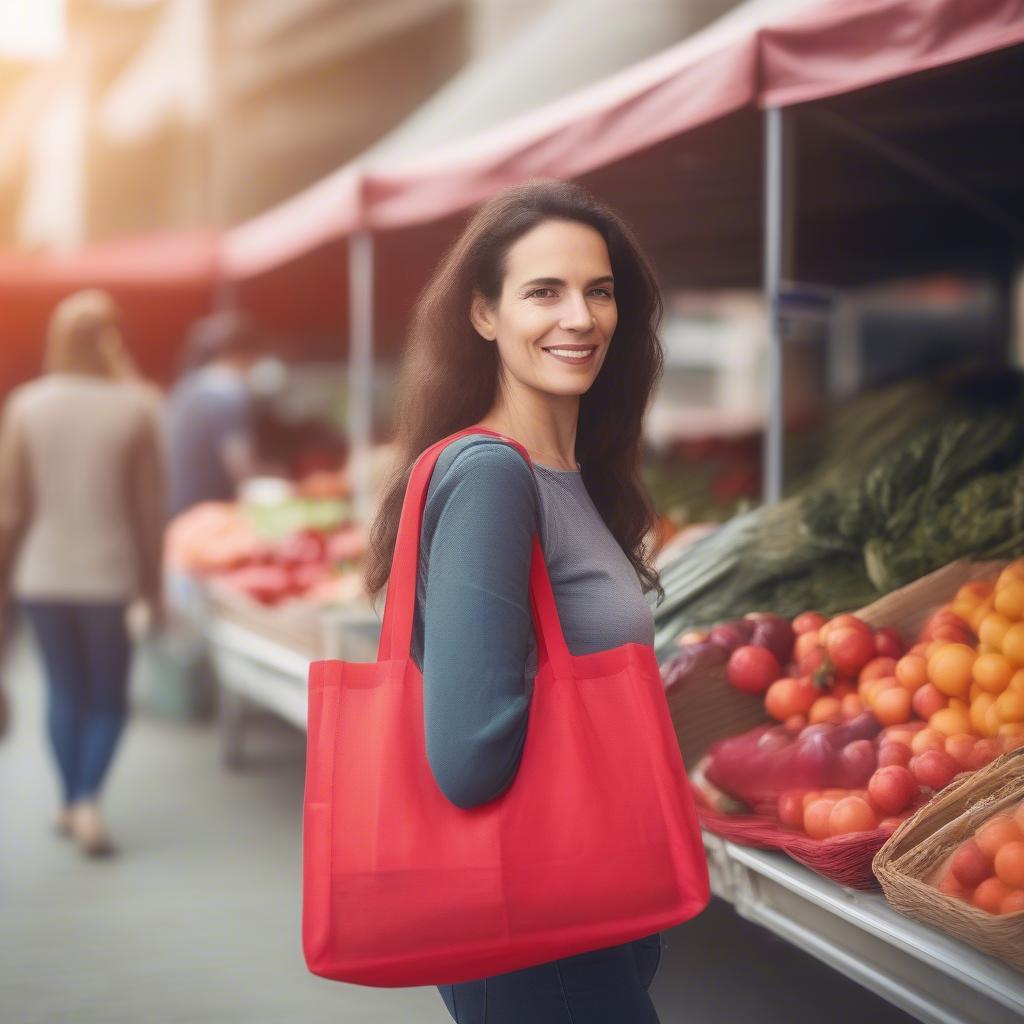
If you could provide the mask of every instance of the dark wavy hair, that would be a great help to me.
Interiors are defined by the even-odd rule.
[[[500,299],[509,249],[520,237],[547,220],[579,222],[598,231],[606,243],[614,278],[618,316],[615,332],[599,374],[580,400],[575,452],[587,491],[606,524],[636,570],[644,591],[657,590],[659,604],[665,599],[658,572],[649,563],[648,535],[656,516],[640,472],[643,418],[663,369],[663,354],[658,334],[664,306],[653,270],[632,232],[620,217],[576,182],[539,178],[505,188],[482,205],[443,258],[417,300],[397,382],[395,460],[384,485],[369,533],[363,583],[372,600],[383,589],[389,577],[405,492],[415,459],[431,444],[486,417],[497,399],[501,367],[497,346],[480,338],[469,318],[472,291],[477,290],[492,304]]]

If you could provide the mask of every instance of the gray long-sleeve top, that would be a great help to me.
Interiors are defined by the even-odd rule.
[[[567,647],[576,656],[632,643],[653,644],[654,617],[636,572],[589,497],[580,472],[534,464],[535,475],[514,447],[487,434],[470,434],[451,442],[439,455],[429,482],[421,530],[416,603],[411,656],[423,674],[426,753],[433,775],[444,795],[455,805],[468,809],[498,797],[514,780],[525,740],[538,656],[528,592],[532,538],[537,526]]]

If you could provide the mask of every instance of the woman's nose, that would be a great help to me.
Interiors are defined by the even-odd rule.
[[[588,330],[594,323],[593,315],[582,294],[568,297],[566,301],[566,305],[559,325],[565,330]]]

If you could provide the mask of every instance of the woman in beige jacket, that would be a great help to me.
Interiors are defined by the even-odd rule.
[[[18,602],[38,643],[48,684],[47,728],[64,799],[56,830],[75,838],[83,854],[110,854],[115,850],[99,812],[98,797],[128,716],[127,683],[132,650],[124,617],[129,603],[141,596],[149,605],[153,620],[161,618],[163,474],[152,395],[138,380],[126,379],[118,310],[108,294],[92,290],[75,294],[59,304],[50,320],[46,352],[46,375],[16,389],[7,397],[0,426],[0,641],[7,633],[12,603]]]

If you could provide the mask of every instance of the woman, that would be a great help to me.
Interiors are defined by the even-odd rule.
[[[633,642],[653,644],[653,615],[644,590],[663,592],[647,557],[653,510],[639,473],[643,415],[663,365],[656,331],[663,307],[653,273],[631,232],[618,217],[574,183],[538,179],[501,191],[476,213],[419,298],[400,384],[396,471],[384,488],[371,533],[365,584],[374,597],[387,582],[405,490],[413,463],[426,447],[452,432],[478,424],[520,441],[534,460],[533,472],[515,448],[487,434],[469,434],[446,445],[432,472],[423,515],[412,657],[423,672],[426,751],[437,785],[454,804],[468,809],[496,798],[513,782],[523,750],[537,660],[528,589],[532,536],[539,532],[566,641],[574,656]],[[445,1004],[458,1024],[592,1024],[658,1021],[647,989],[661,961],[661,934],[484,979],[438,987]]]
[[[94,856],[116,852],[99,811],[98,798],[125,724],[131,648],[125,621],[126,606],[138,595],[146,599],[152,621],[161,618],[162,474],[151,394],[123,374],[118,310],[108,294],[90,289],[60,302],[49,322],[44,376],[12,391],[5,405],[0,440],[0,635],[4,636],[11,597],[17,599],[38,642],[48,682],[47,726],[62,790],[63,806],[55,826],[60,834],[73,836],[82,854]]]

